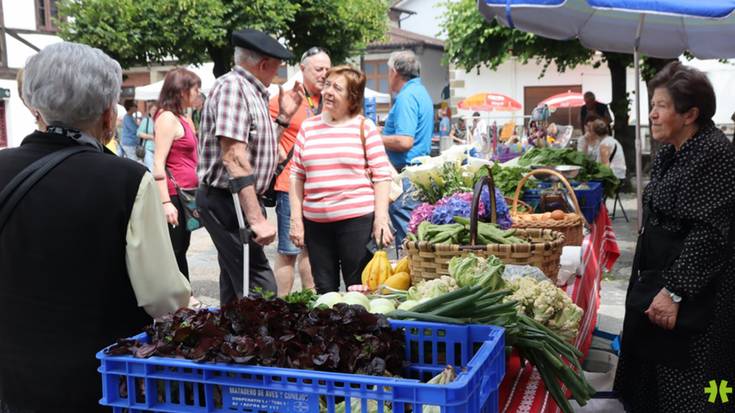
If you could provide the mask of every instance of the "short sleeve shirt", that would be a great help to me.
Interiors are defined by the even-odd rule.
[[[202,184],[219,188],[227,188],[229,176],[222,162],[222,154],[219,137],[229,138],[247,144],[250,164],[256,181],[255,186],[256,193],[261,194],[267,189],[277,166],[277,128],[269,115],[268,100],[269,96],[266,87],[247,70],[236,65],[230,72],[217,79],[209,93],[203,111],[200,127],[198,175]]]
[[[420,78],[415,78],[408,81],[402,88],[398,94],[386,120],[383,135],[389,136],[394,135],[411,136],[414,140],[413,146],[408,152],[398,152],[386,150],[389,158],[394,167],[399,170],[405,167],[414,157],[430,155],[434,121],[433,108],[433,103],[426,89],[422,84]]]
[[[286,154],[293,148],[300,128],[304,120],[318,114],[320,99],[319,95],[310,96],[311,102],[305,97],[303,98],[300,106],[291,118],[289,127],[282,132],[279,144],[284,150]],[[276,191],[289,192],[289,185],[290,172],[293,158],[285,166],[283,171],[277,178],[274,188]],[[278,115],[279,111],[278,96],[271,98],[269,107],[271,116],[274,120]]]

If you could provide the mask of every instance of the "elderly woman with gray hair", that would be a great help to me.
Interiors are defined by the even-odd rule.
[[[81,44],[62,42],[47,47],[28,60],[24,70],[23,99],[31,109],[38,112],[47,129],[29,134],[18,148],[0,151],[0,323],[0,412],[93,412],[102,410],[98,405],[102,389],[94,353],[117,339],[135,334],[156,317],[186,305],[190,295],[190,285],[177,268],[155,182],[143,165],[116,156],[104,147],[114,130],[122,76],[120,65],[101,51]]]

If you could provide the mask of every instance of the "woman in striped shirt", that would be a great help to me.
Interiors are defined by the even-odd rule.
[[[349,66],[341,66],[330,69],[322,92],[323,114],[305,120],[298,134],[293,156],[290,191],[291,211],[290,237],[297,247],[307,246],[316,288],[319,294],[338,290],[340,269],[346,286],[361,284],[361,270],[372,257],[366,246],[372,237],[389,245],[394,236],[389,226],[388,206],[391,175],[389,163],[380,134],[373,122],[361,115],[366,79],[363,73]]]

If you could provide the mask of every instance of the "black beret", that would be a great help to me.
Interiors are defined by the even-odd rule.
[[[283,60],[290,60],[295,56],[276,40],[267,34],[258,30],[252,29],[246,29],[232,33],[232,45],[255,51],[267,56]]]

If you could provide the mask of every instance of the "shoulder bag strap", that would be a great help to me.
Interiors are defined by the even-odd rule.
[[[41,180],[45,175],[59,164],[72,155],[83,152],[94,152],[94,149],[85,145],[77,145],[60,150],[47,155],[33,162],[12,179],[0,192],[0,233],[3,229],[5,224],[17,205],[39,180]]]
[[[360,124],[360,131],[359,129],[360,138],[363,150],[365,162],[365,169],[368,173],[369,175],[368,155],[367,157],[366,146],[366,140],[364,128],[365,118],[362,118]]]
[[[612,160],[613,160],[618,149],[618,146],[617,141],[614,146],[614,149],[611,154],[609,158],[609,163],[612,164]]]
[[[294,145],[288,153],[286,159],[277,165],[277,167],[275,172],[275,176],[279,176],[283,171],[288,163],[292,158],[294,151],[295,143]]]

